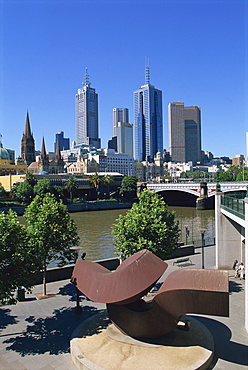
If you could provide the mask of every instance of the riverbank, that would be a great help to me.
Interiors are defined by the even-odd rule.
[[[72,203],[66,204],[69,213],[77,212],[92,211],[108,210],[119,209],[130,209],[135,201],[120,202],[116,201],[100,200],[102,201],[91,201],[79,203]],[[0,208],[0,212],[8,213],[9,209],[11,209],[15,212],[16,212],[18,216],[22,216],[24,213],[27,206],[23,205],[6,205],[1,207]]]

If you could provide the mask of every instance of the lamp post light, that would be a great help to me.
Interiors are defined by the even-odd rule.
[[[205,236],[206,229],[201,229],[199,230],[201,233],[202,249],[202,269],[204,269],[205,268],[204,263],[204,252],[205,244],[205,240],[204,236]]]
[[[77,285],[76,278],[75,280],[71,280],[72,284],[74,284],[76,289],[76,306],[75,311],[77,314],[81,314],[82,310],[81,305],[80,307],[80,302],[79,291],[77,287]],[[78,246],[72,246],[74,247],[70,247],[70,251],[71,250],[77,251],[77,258],[79,258],[80,251],[82,250],[82,247]],[[83,253],[81,257],[83,259],[85,258],[86,254],[87,253]]]

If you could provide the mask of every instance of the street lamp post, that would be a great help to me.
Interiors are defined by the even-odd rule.
[[[77,282],[75,281],[76,279],[74,281],[70,281],[75,285],[76,291],[76,306],[75,311],[78,315],[79,314],[82,312],[82,307],[81,309],[80,302],[79,291],[77,287]],[[70,247],[70,251],[71,250],[77,251],[77,258],[79,258],[80,257],[79,254],[82,249],[82,247],[78,246],[72,246],[74,247]],[[86,253],[83,253],[81,257],[83,259],[85,258]]]
[[[202,269],[204,269],[205,268],[204,263],[204,252],[205,244],[205,240],[204,236],[205,236],[206,229],[201,229],[199,230],[201,233],[202,249]]]

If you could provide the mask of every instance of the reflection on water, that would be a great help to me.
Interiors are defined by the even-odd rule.
[[[96,211],[72,213],[70,215],[77,225],[78,233],[80,237],[80,241],[79,245],[82,246],[82,252],[86,252],[86,260],[96,260],[116,257],[118,253],[113,245],[112,226],[120,215],[124,215],[129,211],[126,209],[121,209],[119,210]],[[199,229],[206,229],[206,242],[211,238],[211,242],[215,235],[214,210],[199,211],[192,207],[169,207],[170,209],[175,211],[177,220],[179,221],[179,228],[181,229],[180,238],[184,244],[190,244],[194,242],[195,245],[201,245],[201,234]],[[189,231],[189,235],[186,239],[186,225]],[[24,221],[23,217],[19,217],[20,222],[23,223]]]
[[[86,252],[86,259],[91,260],[110,258],[115,257],[117,252],[113,245],[112,226],[116,221],[120,214],[125,215],[128,210],[110,210],[106,211],[79,212],[71,214],[71,218],[76,222],[80,239],[80,244],[84,252]],[[203,228],[206,229],[206,239],[215,237],[214,222],[214,210],[199,211],[192,207],[169,207],[170,209],[175,211],[177,220],[179,221],[179,227],[181,230],[180,238],[182,242],[189,244],[193,242],[197,245],[200,245],[201,241],[201,234],[199,230]],[[189,229],[189,235],[186,239],[186,230],[185,225]]]
[[[109,258],[116,257],[116,250],[113,245],[112,226],[115,222],[119,215],[125,215],[128,210],[126,209],[122,209],[118,210],[97,211],[85,212],[81,212],[69,214],[75,222],[77,226],[80,239],[80,243],[79,243],[82,248],[83,252],[86,252],[86,259],[91,260],[104,259]]]

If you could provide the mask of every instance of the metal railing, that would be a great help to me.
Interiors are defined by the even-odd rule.
[[[245,204],[243,199],[240,199],[233,196],[228,195],[222,195],[221,198],[221,208],[222,208],[239,217],[243,219],[244,221],[245,217]]]

